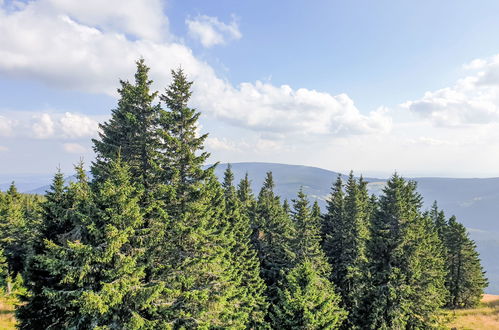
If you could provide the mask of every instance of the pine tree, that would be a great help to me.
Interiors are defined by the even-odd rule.
[[[273,306],[272,321],[274,329],[338,329],[346,317],[347,313],[339,306],[340,300],[338,295],[334,294],[334,286],[325,278],[319,275],[311,262],[304,262],[297,265],[287,273],[280,286],[277,293],[277,303]]]
[[[407,182],[402,178],[395,174],[387,183],[379,200],[379,207],[372,223],[372,238],[369,245],[370,270],[372,275],[368,314],[366,327],[374,329],[411,328],[426,328],[435,326],[435,317],[444,302],[445,297],[444,276],[445,278],[444,259],[440,252],[440,245],[437,233],[428,217],[423,217],[420,211],[422,202],[421,197],[416,191],[416,182]]]
[[[268,172],[265,180],[258,197],[253,223],[254,230],[252,240],[261,264],[261,275],[267,285],[267,298],[269,303],[273,303],[276,298],[276,290],[279,281],[282,277],[282,272],[291,268],[295,259],[292,244],[292,239],[294,235],[293,223],[283,208],[278,197],[274,193],[274,184],[272,173]]]
[[[236,189],[233,185],[234,176],[229,164],[224,173],[224,178],[223,185],[225,198],[226,212],[229,232],[227,234],[233,236],[234,242],[231,251],[232,262],[236,270],[240,273],[241,279],[239,286],[240,291],[239,298],[244,304],[238,308],[246,309],[250,320],[252,327],[257,326],[263,322],[267,307],[264,295],[265,288],[265,284],[260,276],[260,264],[252,245],[250,241],[251,233],[251,228],[248,215],[244,211],[242,207],[241,202],[238,198]]]
[[[449,298],[447,306],[451,308],[468,308],[476,306],[480,301],[484,289],[488,284],[485,274],[481,265],[478,252],[476,250],[475,242],[470,239],[465,227],[457,221],[454,216],[449,219],[446,233],[447,237],[446,241],[448,254],[448,271],[447,284],[449,292]]]

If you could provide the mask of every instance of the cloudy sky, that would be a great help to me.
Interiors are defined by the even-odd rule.
[[[192,105],[202,112],[201,131],[210,133],[205,147],[212,153],[211,160],[225,162],[260,161],[310,165],[343,172],[351,170],[367,175],[386,176],[395,170],[407,176],[499,177],[499,2],[495,0],[389,1],[332,1],[146,0],[48,0],[16,1],[0,0],[0,174],[52,173],[59,165],[66,173],[82,157],[89,163],[93,158],[90,139],[96,135],[98,122],[106,120],[116,104],[119,79],[132,79],[136,60],[142,56],[150,67],[155,90],[163,91],[170,81],[170,69],[182,66],[193,83]]]

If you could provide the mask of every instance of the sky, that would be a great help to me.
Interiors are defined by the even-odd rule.
[[[0,0],[0,174],[51,174],[59,167],[68,174],[82,157],[88,166],[94,157],[91,139],[98,135],[98,123],[108,120],[112,109],[116,107],[120,80],[132,80],[137,58],[144,58],[150,69],[154,89],[163,92],[170,82],[170,70],[181,66],[193,83],[191,106],[201,112],[199,133],[210,133],[204,147],[211,153],[210,161],[233,162],[254,161],[309,165],[342,172],[354,171],[367,176],[386,177],[396,171],[406,176],[499,177],[499,1],[466,1],[452,0],[430,1],[339,1],[139,0],[49,0],[15,1]]]

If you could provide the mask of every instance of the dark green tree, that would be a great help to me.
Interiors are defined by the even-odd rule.
[[[330,266],[327,261],[325,254],[320,245],[320,228],[316,218],[310,209],[308,199],[302,189],[300,189],[297,196],[293,201],[292,219],[295,227],[295,236],[293,240],[293,248],[295,256],[294,263],[296,264],[300,264],[304,262],[309,262],[314,268],[318,275],[328,278],[330,274]]]
[[[274,329],[338,329],[345,319],[347,314],[340,306],[340,297],[334,293],[334,286],[325,278],[317,273],[316,268],[311,262],[304,262],[298,264],[288,272],[277,291],[277,303],[273,305],[272,324]]]
[[[241,281],[239,285],[241,292],[239,296],[243,303],[240,307],[246,309],[250,319],[252,328],[263,323],[267,307],[264,294],[265,290],[265,284],[260,276],[260,264],[250,240],[252,233],[248,214],[243,210],[242,203],[238,198],[236,189],[233,184],[234,176],[229,165],[225,171],[223,185],[225,198],[226,212],[228,223],[228,233],[234,241],[231,250],[231,254],[234,266],[241,276]]]
[[[162,112],[160,105],[154,103],[158,93],[150,90],[152,82],[148,77],[149,69],[145,64],[144,59],[136,61],[137,69],[134,84],[127,81],[120,81],[121,87],[118,91],[120,97],[117,108],[113,110],[109,121],[99,125],[99,139],[93,139],[94,149],[97,156],[92,168],[92,173],[96,179],[105,179],[109,173],[108,162],[120,158],[129,165],[134,182],[141,185],[145,192],[143,199],[148,199],[161,179],[160,173],[162,161],[160,151],[160,142],[159,123]]]
[[[449,295],[447,306],[451,308],[468,308],[477,306],[488,283],[481,265],[478,252],[476,250],[475,242],[469,238],[466,228],[456,220],[454,216],[449,219],[446,234],[446,242],[448,255],[447,260],[448,269],[447,284]]]
[[[436,325],[436,316],[445,299],[445,289],[444,284],[445,272],[444,257],[441,253],[441,244],[436,231],[430,219],[422,215],[420,211],[422,200],[420,195],[416,191],[416,182],[406,181],[395,173],[388,181],[379,200],[379,207],[376,214],[373,218],[369,251],[370,270],[372,275],[370,293],[368,298],[369,302],[366,327],[374,329],[429,328]]]
[[[210,154],[203,151],[203,144],[208,134],[197,136],[198,121],[200,114],[196,109],[189,107],[188,103],[192,93],[191,88],[193,82],[188,80],[182,69],[172,70],[172,82],[160,97],[167,107],[166,111],[162,112],[160,122],[163,156],[166,160],[163,166],[164,173],[168,183],[175,187],[175,196],[169,202],[169,214],[176,216],[186,212],[187,204],[199,198],[199,186],[206,177],[208,171],[202,168]]]
[[[281,205],[279,197],[274,194],[274,184],[272,173],[268,172],[262,188],[259,194],[253,221],[253,233],[252,240],[261,264],[261,275],[267,285],[267,299],[272,304],[276,298],[276,290],[279,281],[282,277],[282,272],[290,269],[293,265],[295,259],[295,255],[293,251],[292,240],[294,236],[294,226],[289,216]]]
[[[343,192],[343,184],[339,176],[332,189],[332,193],[328,201],[328,211],[324,216],[325,228],[329,228],[329,232],[325,231],[325,238],[324,246],[332,268],[331,280],[336,285],[341,296],[343,305],[350,314],[344,325],[348,328],[361,328],[364,322],[365,306],[365,299],[369,277],[366,246],[369,234],[368,225],[371,216],[370,201],[365,182],[361,178],[358,182],[351,172],[346,185],[346,192]]]

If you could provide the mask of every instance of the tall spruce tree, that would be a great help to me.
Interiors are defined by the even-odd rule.
[[[235,239],[230,233],[228,220],[226,216],[224,192],[213,172],[213,168],[202,169],[209,154],[202,151],[206,135],[196,136],[197,123],[200,113],[188,105],[192,82],[188,81],[183,70],[172,71],[173,81],[160,98],[168,107],[162,114],[160,121],[164,177],[175,193],[166,200],[170,220],[165,230],[165,234],[159,247],[160,252],[152,280],[165,283],[163,302],[153,316],[163,327],[186,328],[228,327],[243,328],[249,323],[248,309],[237,308],[247,302],[240,295],[241,274],[234,266],[232,254]]]
[[[449,298],[446,306],[453,308],[468,308],[476,306],[480,301],[484,289],[488,284],[485,274],[481,265],[478,252],[477,253],[475,242],[469,238],[466,228],[456,220],[454,216],[449,219],[446,234],[446,241],[448,257],[447,262],[448,268],[447,285],[449,292]]]
[[[160,97],[168,109],[162,113],[160,121],[161,135],[163,141],[162,150],[163,156],[166,160],[163,166],[168,183],[175,187],[175,197],[170,200],[169,212],[174,216],[186,213],[187,204],[199,198],[199,185],[206,177],[208,171],[202,168],[210,154],[203,151],[203,144],[208,134],[197,136],[198,121],[200,114],[196,109],[188,107],[188,103],[192,93],[191,88],[193,82],[189,81],[181,68],[172,71],[172,82]]]
[[[274,194],[274,184],[272,173],[268,172],[262,188],[259,194],[253,221],[253,233],[252,240],[261,264],[261,275],[267,285],[267,299],[271,304],[276,300],[277,296],[276,290],[279,282],[282,278],[282,274],[293,266],[295,255],[293,251],[292,240],[294,236],[294,229],[293,224],[289,216],[281,205],[279,197]]]
[[[265,284],[260,276],[260,264],[255,251],[250,241],[252,231],[248,214],[244,210],[242,204],[237,195],[237,191],[233,184],[234,176],[229,164],[224,173],[223,185],[225,198],[226,212],[228,223],[229,234],[233,236],[234,242],[231,250],[231,254],[234,266],[241,276],[241,281],[239,285],[241,292],[239,296],[243,304],[240,308],[246,309],[249,316],[251,327],[256,327],[262,324],[267,310],[267,305],[264,294],[265,290]]]
[[[49,305],[56,308],[49,311],[53,322],[47,327],[87,329],[102,328],[117,329],[121,328],[136,329],[148,327],[155,324],[147,316],[152,303],[158,296],[162,286],[147,286],[144,282],[144,266],[139,263],[140,254],[145,252],[138,247],[135,238],[135,230],[141,226],[142,220],[138,203],[140,193],[130,183],[130,175],[119,159],[110,163],[107,179],[91,188],[81,165],[77,169],[78,182],[69,186],[66,196],[70,205],[65,215],[66,231],[61,233],[53,240],[45,239],[45,249],[42,254],[36,256],[40,265],[52,279],[58,279],[57,283],[43,287],[40,294],[44,295]],[[35,323],[22,320],[22,325],[26,328]]]
[[[345,323],[345,327],[352,328],[361,328],[364,322],[365,306],[365,300],[368,277],[367,256],[366,246],[369,234],[368,229],[368,224],[371,216],[369,198],[365,182],[361,179],[357,182],[351,171],[346,186],[346,193],[343,192],[343,185],[339,177],[332,189],[332,194],[328,201],[328,212],[324,215],[325,227],[331,231],[326,232],[325,249],[332,267],[331,280],[337,287],[342,298],[342,302],[349,313],[348,319]]]
[[[420,211],[422,200],[420,195],[416,191],[416,182],[406,181],[395,173],[388,181],[379,200],[379,207],[376,214],[373,218],[371,237],[369,248],[370,270],[372,275],[369,299],[370,303],[366,318],[367,322],[366,327],[373,329],[429,328],[436,325],[435,317],[444,302],[445,296],[444,280],[445,274],[444,258],[441,254],[441,246],[435,229],[428,217],[423,216]]]
[[[99,139],[93,139],[94,149],[97,156],[92,168],[92,172],[97,179],[105,179],[108,174],[108,162],[120,158],[130,166],[130,170],[135,183],[142,185],[145,192],[143,199],[149,198],[160,181],[161,157],[159,150],[160,146],[159,123],[162,111],[159,104],[153,104],[158,94],[150,90],[152,82],[149,78],[149,69],[145,64],[144,59],[136,61],[137,69],[134,84],[127,81],[120,81],[121,87],[118,91],[120,97],[117,108],[113,110],[109,121],[99,125]]]
[[[68,233],[73,227],[69,217],[72,202],[70,199],[71,194],[65,189],[64,176],[60,170],[54,176],[50,189],[45,193],[45,200],[41,206],[41,222],[38,232],[38,236],[33,245],[33,253],[29,258],[27,264],[27,268],[24,274],[26,286],[31,294],[21,297],[22,304],[17,308],[16,313],[20,328],[25,329],[32,329],[37,327],[46,328],[57,323],[65,312],[65,308],[60,308],[56,303],[52,301],[46,293],[46,289],[54,289],[59,287],[62,276],[55,276],[48,271],[41,262],[40,257],[47,251],[45,241],[55,242],[60,245],[64,240],[64,234]]]

